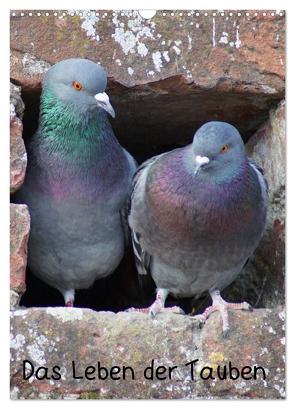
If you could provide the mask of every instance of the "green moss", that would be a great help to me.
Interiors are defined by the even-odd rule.
[[[79,16],[77,15],[73,15],[75,16],[71,16],[71,24],[74,24],[79,25],[80,21],[81,21]]]
[[[58,30],[57,32],[56,30],[55,37],[56,42],[62,42],[65,38],[65,32],[62,30]]]
[[[140,350],[137,350],[133,351],[130,358],[130,362],[132,362],[132,364],[137,363],[141,363],[145,361],[145,359],[143,355]]]
[[[84,38],[81,38],[80,36],[76,36],[72,38],[71,43],[71,47],[77,51],[77,54],[81,54],[81,53],[85,52],[85,48],[90,44],[90,40],[88,37]]]
[[[78,399],[91,399],[89,400],[101,399],[100,392],[98,391],[91,391],[89,392],[82,392],[79,397]]]

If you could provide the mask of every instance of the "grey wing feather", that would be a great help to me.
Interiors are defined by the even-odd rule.
[[[128,224],[128,218],[130,202],[130,197],[132,186],[131,184],[126,201],[120,212],[121,222],[124,235],[124,239],[125,247],[128,247],[130,243],[130,232]],[[138,165],[134,158],[130,155],[128,151],[123,148],[124,151],[127,157],[130,169],[130,173],[132,177],[135,173],[138,166]]]
[[[126,248],[129,246],[130,242],[130,231],[128,225],[128,211],[127,200],[125,204],[123,207],[120,212],[121,222],[122,227],[124,236],[124,240],[125,248]]]
[[[252,159],[248,158],[250,164],[260,176],[260,178],[259,176],[260,182],[264,183],[264,186],[261,187],[264,187],[266,189],[266,193],[268,193],[269,187],[268,188],[268,183],[264,176],[264,172],[262,167],[258,165],[256,161]]]
[[[130,167],[130,171],[133,175],[134,174],[138,166],[138,164],[131,154],[126,150],[123,147],[123,150],[125,153],[127,157]]]
[[[131,229],[132,244],[135,256],[136,265],[138,270],[138,274],[141,276],[145,276],[150,275],[150,268],[152,257],[142,246],[140,242],[140,234]],[[131,210],[132,202],[134,198],[134,194],[135,190],[139,188],[143,185],[146,172],[148,167],[149,167],[164,154],[156,156],[149,159],[140,165],[137,169],[134,175],[132,183],[130,199],[129,204],[129,215]]]
[[[133,249],[135,257],[135,261],[139,275],[146,275],[150,274],[150,270],[151,256],[149,253],[144,250],[140,243],[140,235],[136,233],[132,230],[131,234],[132,240]]]

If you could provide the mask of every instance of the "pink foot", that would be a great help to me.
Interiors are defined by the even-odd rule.
[[[203,313],[193,317],[200,320],[200,324],[203,325],[208,318],[213,312],[218,311],[220,312],[222,321],[223,335],[226,336],[230,330],[228,318],[228,310],[232,309],[237,310],[246,310],[251,311],[254,309],[247,302],[237,303],[229,303],[224,300],[223,299],[220,294],[220,291],[217,290],[210,292],[212,300],[212,305],[207,308]]]
[[[70,290],[65,290],[62,292],[64,297],[65,305],[67,307],[73,307],[74,305],[75,294],[75,290],[73,289],[68,289]]]
[[[176,306],[170,307],[166,307],[164,306],[166,298],[167,298],[168,294],[168,290],[163,289],[159,289],[158,291],[157,289],[157,294],[155,302],[149,307],[147,308],[135,308],[133,307],[126,310],[128,312],[140,312],[148,314],[154,318],[158,313],[165,312],[171,312],[175,313],[184,314],[184,312],[181,308]]]
[[[146,308],[136,308],[132,307],[126,310],[128,312],[140,312],[148,314],[154,317],[159,313],[164,312],[170,312],[184,314],[184,312],[181,308],[176,306],[170,307],[163,307],[161,306],[155,301],[150,307]]]

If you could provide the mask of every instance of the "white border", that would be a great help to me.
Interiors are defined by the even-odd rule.
[[[2,101],[0,113],[1,117],[1,131],[0,144],[1,160],[0,164],[1,190],[0,210],[1,220],[1,285],[2,293],[0,298],[1,302],[2,335],[0,340],[1,344],[1,364],[0,373],[1,403],[7,407],[21,405],[25,407],[49,405],[65,408],[77,404],[70,401],[29,401],[15,402],[9,400],[8,375],[9,371],[8,340],[7,332],[8,328],[8,270],[9,245],[8,238],[8,198],[9,180],[8,107],[9,83],[8,85],[9,67],[8,57],[9,53],[9,26],[8,19],[9,9],[46,9],[50,10],[55,7],[63,10],[76,8],[87,9],[164,9],[172,10],[183,9],[193,10],[198,9],[217,10],[270,9],[274,10],[279,9],[287,10],[287,24],[289,44],[287,51],[287,69],[288,75],[287,102],[288,110],[291,114],[287,122],[288,137],[287,206],[288,212],[287,235],[287,285],[288,319],[287,344],[288,374],[287,401],[231,401],[227,400],[209,401],[171,401],[167,402],[163,401],[87,401],[87,406],[108,405],[132,406],[136,405],[166,405],[170,408],[175,405],[185,404],[190,406],[210,408],[217,405],[221,409],[231,406],[250,405],[254,408],[259,406],[259,408],[277,405],[281,406],[294,407],[294,373],[293,362],[295,362],[293,345],[295,345],[293,317],[294,306],[294,277],[295,273],[293,256],[294,250],[294,221],[295,205],[294,194],[295,134],[293,117],[295,112],[293,95],[295,91],[294,80],[295,75],[294,58],[294,48],[290,40],[295,38],[294,29],[295,25],[292,1],[276,1],[272,0],[244,1],[183,0],[178,2],[171,0],[151,0],[147,1],[133,0],[118,1],[114,0],[95,1],[91,0],[87,1],[62,0],[55,4],[51,1],[26,0],[26,2],[11,0],[9,6],[1,6],[0,20],[1,34],[1,93]],[[86,401],[81,401],[84,407]]]

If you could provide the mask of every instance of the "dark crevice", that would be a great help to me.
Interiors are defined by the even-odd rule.
[[[115,133],[120,143],[134,155],[139,162],[153,155],[190,143],[196,130],[207,121],[220,120],[230,123],[238,128],[245,142],[267,119],[271,108],[276,106],[281,98],[277,95],[259,94],[249,91],[238,92],[234,89],[230,91],[224,91],[222,81],[213,89],[202,89],[193,83],[187,83],[182,76],[176,76],[163,80],[128,88],[110,78],[108,92],[116,112],[116,118],[112,122]],[[34,88],[22,87],[22,95],[26,108],[23,121],[24,125],[24,138],[29,137],[36,130],[38,121],[40,96],[41,88]]]
[[[238,128],[245,142],[268,118],[270,108],[278,104],[278,99],[267,95],[256,95],[212,90],[200,90],[191,84],[185,83],[181,77],[175,77],[167,80],[129,88],[110,80],[108,91],[117,114],[116,118],[112,123],[115,133],[119,141],[136,159],[139,163],[154,155],[191,143],[194,132],[204,123],[211,120],[220,120],[229,122]],[[132,306],[140,307],[149,305],[153,301],[155,286],[151,287],[147,293],[142,292],[137,276],[132,250],[129,248],[119,266],[111,277],[97,281],[89,290],[77,291],[75,306],[91,308],[95,310],[108,310],[116,312]],[[28,307],[37,306],[64,306],[63,297],[59,292],[44,283],[27,270],[27,290],[21,299],[21,305]],[[23,122],[24,129],[23,134],[25,141],[34,133],[38,125],[40,94],[41,90],[37,88],[31,88],[22,87],[22,96],[25,106]],[[230,301],[247,301],[261,307],[259,291],[252,291],[251,285],[245,288],[243,274],[238,280],[242,285],[232,284],[224,293]],[[197,301],[192,299],[178,300],[169,297],[167,305],[179,304],[188,314],[193,309],[199,311],[209,305],[210,299],[206,296]],[[261,283],[255,282],[253,287],[260,288]]]

